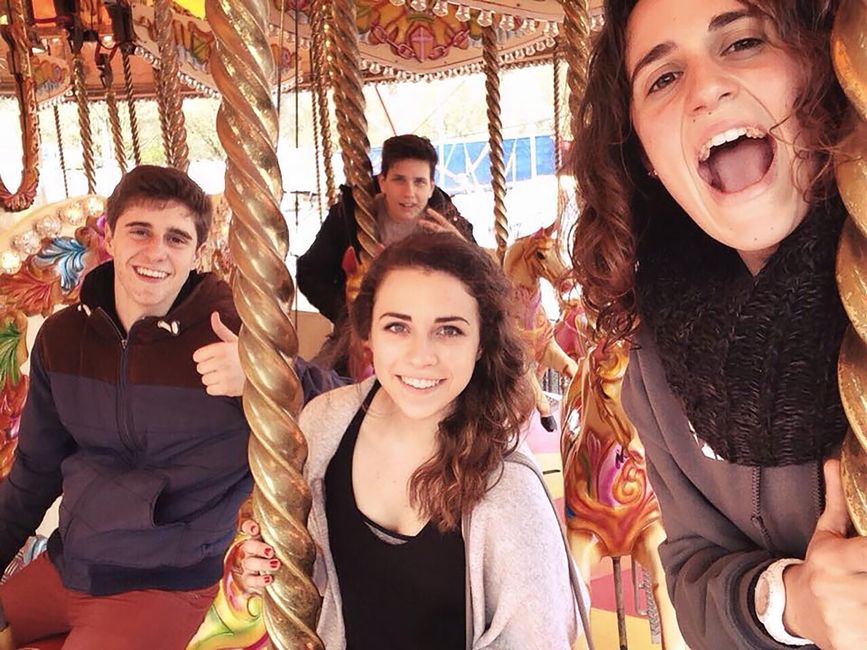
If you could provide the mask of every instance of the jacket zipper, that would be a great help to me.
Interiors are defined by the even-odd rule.
[[[127,379],[128,339],[125,338],[121,340],[121,347],[120,374],[118,388],[118,425],[120,437],[124,447],[131,455],[135,454],[137,450],[129,422],[129,413],[127,395]]]
[[[125,337],[112,318],[105,314],[105,316],[112,325],[117,333],[121,344],[121,355],[119,367],[119,376],[116,407],[118,432],[120,440],[125,450],[129,453],[130,457],[134,457],[139,450],[132,431],[130,411],[127,407],[127,374],[128,344],[131,332]]]

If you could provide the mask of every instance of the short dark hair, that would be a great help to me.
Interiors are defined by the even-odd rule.
[[[518,442],[517,433],[531,411],[533,402],[526,376],[525,350],[510,309],[511,284],[501,269],[483,249],[454,233],[418,231],[389,246],[375,258],[365,276],[350,312],[353,329],[360,340],[369,340],[377,291],[391,271],[402,269],[416,269],[447,274],[459,280],[478,304],[480,320],[480,354],[468,385],[456,399],[454,410],[439,423],[437,454],[414,472],[409,487],[410,497],[436,524],[440,530],[456,530],[460,525],[461,517],[479,503],[491,484],[491,478],[502,468],[503,458],[513,450]]]
[[[438,161],[438,154],[428,138],[411,134],[404,134],[389,138],[384,141],[382,150],[381,173],[384,177],[392,165],[403,160],[420,160],[428,163],[430,167],[430,178],[433,179]]]
[[[177,202],[187,208],[193,217],[197,238],[197,247],[207,240],[212,221],[212,201],[205,191],[185,173],[173,168],[150,165],[139,165],[124,175],[109,197],[106,204],[106,218],[108,226],[113,232],[118,219],[125,210],[132,205],[139,204],[163,206],[170,202]]]

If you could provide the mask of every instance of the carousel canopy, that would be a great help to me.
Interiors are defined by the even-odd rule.
[[[403,81],[480,71],[482,28],[492,25],[498,27],[499,49],[505,67],[550,59],[564,16],[559,0],[469,0],[451,3],[446,0],[357,0],[357,19],[362,70],[367,81]],[[155,94],[153,67],[160,65],[152,0],[113,1],[101,0],[24,0],[39,105],[65,98],[71,86],[71,52],[80,46],[86,66],[88,95],[94,99],[104,95],[105,87],[96,58],[101,55],[112,75],[106,82],[119,87],[125,82],[118,49],[128,51],[133,93],[139,97]],[[281,64],[277,74],[284,88],[307,85],[312,77],[310,61],[312,0],[272,0],[270,37],[276,60]],[[204,15],[205,0],[176,0],[173,4],[172,32],[178,49],[183,92],[209,95],[218,92],[209,71],[215,41]],[[15,96],[15,86],[6,56],[0,59],[0,96]],[[0,4],[0,25],[10,23],[6,3]],[[601,0],[591,0],[592,15],[601,14]]]

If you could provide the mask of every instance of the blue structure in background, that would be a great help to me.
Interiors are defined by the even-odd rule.
[[[440,159],[437,175],[437,185],[451,195],[483,191],[490,187],[491,180],[488,142],[486,141],[454,142],[436,145]],[[507,139],[503,143],[507,184],[555,174],[554,153],[554,138],[550,135],[538,135]],[[370,157],[374,170],[379,170],[381,161],[381,148],[371,149]]]

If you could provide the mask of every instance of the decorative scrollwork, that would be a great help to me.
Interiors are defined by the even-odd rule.
[[[11,19],[9,25],[0,26],[0,32],[10,48],[7,57],[9,71],[13,73],[20,110],[20,120],[23,155],[23,170],[18,188],[13,192],[0,180],[0,200],[6,210],[14,212],[23,210],[31,206],[34,200],[39,178],[39,121],[36,94],[36,84],[32,69],[29,46],[26,30],[27,26],[23,0],[9,0]]]

